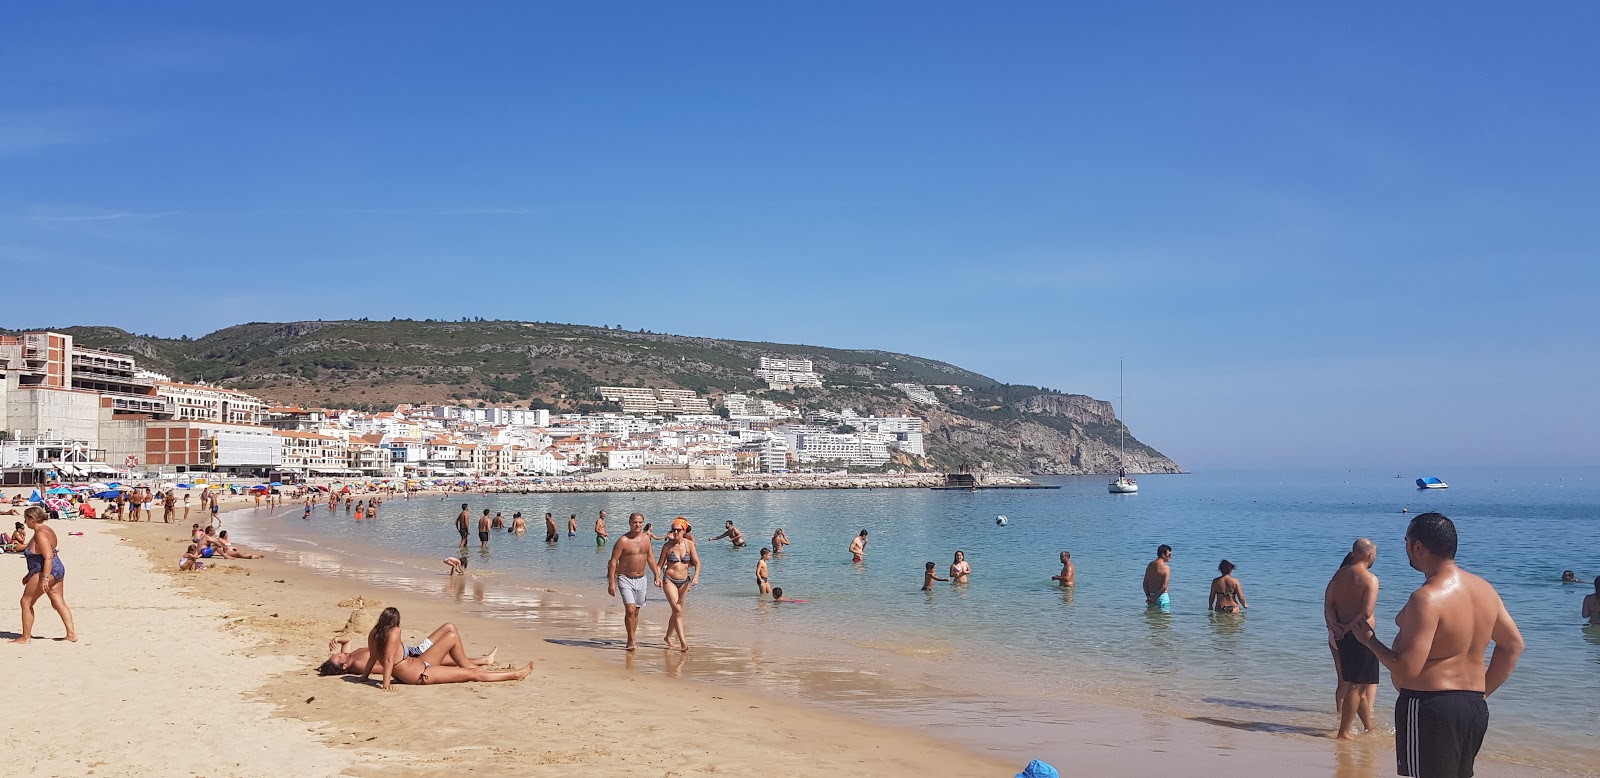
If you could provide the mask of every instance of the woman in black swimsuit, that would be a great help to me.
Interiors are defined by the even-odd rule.
[[[683,629],[683,608],[688,591],[697,583],[700,565],[694,541],[688,537],[689,526],[683,518],[674,519],[661,550],[658,565],[660,576],[656,583],[663,591],[671,610],[664,640],[670,648],[673,634],[677,634],[680,650],[688,651]]]
[[[24,591],[21,598],[22,624],[20,635],[8,642],[15,643],[29,643],[32,636],[31,632],[35,618],[34,606],[41,596],[48,596],[51,604],[61,618],[66,630],[66,639],[73,642],[77,640],[72,614],[64,598],[65,567],[57,552],[57,535],[47,524],[50,514],[42,507],[34,506],[24,510],[24,525],[32,531],[32,536],[24,550],[27,571],[22,580]]]

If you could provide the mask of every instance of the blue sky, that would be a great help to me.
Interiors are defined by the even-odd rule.
[[[1191,467],[1391,467],[1419,473],[1466,465],[1598,463],[1596,254],[1600,172],[1595,5],[1440,3],[1357,9],[1264,4],[689,3],[262,4],[258,3],[10,4],[0,33],[0,259],[10,287],[0,325],[107,324],[160,335],[199,334],[242,321],[467,316],[606,324],[696,335],[897,350],[946,360],[1004,380],[1114,397],[1118,358],[1128,359],[1128,420],[1137,435]]]

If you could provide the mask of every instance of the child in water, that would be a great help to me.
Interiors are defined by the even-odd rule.
[[[802,604],[807,602],[804,600],[783,597],[783,589],[780,587],[774,587],[771,591],[774,603],[791,603]]]
[[[925,566],[924,580],[921,591],[932,591],[932,583],[936,581],[945,582],[950,579],[938,577],[936,574],[936,564],[930,560]]]
[[[771,550],[768,548],[762,548],[760,552],[760,558],[756,566],[755,576],[758,587],[758,593],[763,594],[768,593],[771,589],[768,578],[768,561],[771,555]]]

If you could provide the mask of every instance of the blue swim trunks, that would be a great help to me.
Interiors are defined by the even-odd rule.
[[[1168,593],[1164,592],[1152,600],[1147,597],[1147,607],[1166,609],[1170,609],[1170,598]]]

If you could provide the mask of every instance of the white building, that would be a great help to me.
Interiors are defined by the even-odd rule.
[[[770,389],[783,390],[799,387],[821,388],[823,384],[821,375],[815,372],[812,361],[805,359],[792,359],[761,357],[758,368],[754,372],[755,376],[767,382]]]

